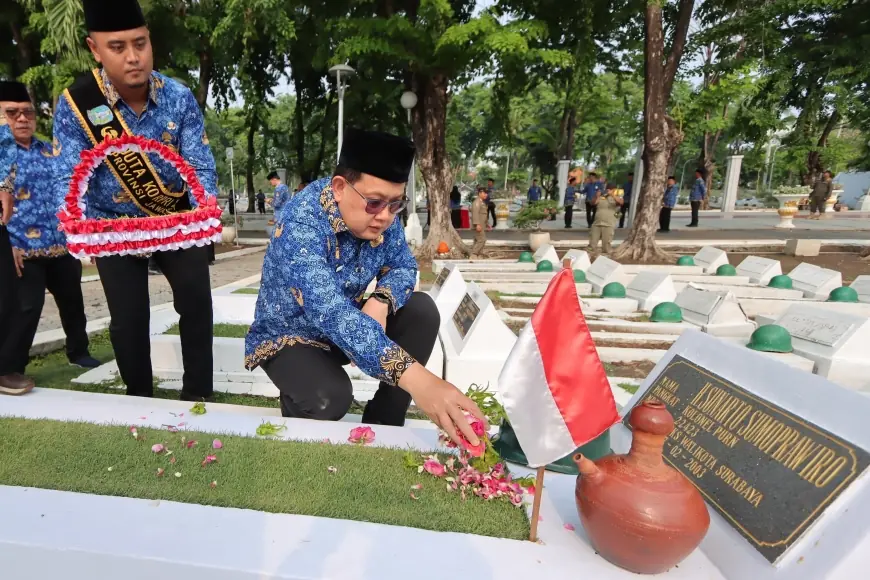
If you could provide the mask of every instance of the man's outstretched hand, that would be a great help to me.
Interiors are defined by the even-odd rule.
[[[467,419],[464,412],[470,413],[483,422],[488,431],[488,424],[486,418],[475,403],[454,386],[431,373],[417,362],[402,375],[399,385],[412,396],[416,405],[454,441],[457,445],[461,444],[460,432],[472,447],[479,445],[480,441]]]

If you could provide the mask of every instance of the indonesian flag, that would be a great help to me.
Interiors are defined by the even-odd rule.
[[[578,447],[594,439],[620,420],[608,379],[594,344],[581,308],[572,271],[564,268],[553,279],[527,325],[523,329],[499,376],[499,390],[511,425],[531,467],[540,467],[569,455]]]

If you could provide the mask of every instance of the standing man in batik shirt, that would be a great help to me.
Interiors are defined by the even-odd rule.
[[[282,182],[277,172],[273,171],[266,177],[274,188],[273,206],[275,215],[277,216],[279,212],[290,199],[291,195],[288,186]]]
[[[571,176],[567,187],[566,190],[564,203],[565,219],[565,229],[573,229],[572,222],[574,205],[576,201],[576,177]]]
[[[54,296],[66,337],[66,353],[70,364],[84,368],[95,368],[101,364],[89,355],[85,312],[81,286],[82,263],[68,253],[64,234],[59,229],[58,210],[67,191],[60,189],[54,174],[55,157],[51,146],[35,138],[36,112],[24,84],[3,81],[0,85],[0,124],[9,125],[15,141],[11,146],[15,157],[16,173],[13,185],[14,199],[14,214],[8,226],[18,279],[18,307],[13,311],[9,324],[0,333],[0,392],[13,393],[25,372],[45,301],[46,289]]]
[[[455,439],[459,428],[474,445],[476,440],[462,409],[481,417],[478,407],[455,387],[424,368],[437,339],[441,317],[430,295],[414,292],[417,268],[397,215],[407,204],[405,188],[414,156],[414,147],[409,139],[378,133],[349,129],[345,133],[339,162],[333,177],[315,181],[290,201],[278,218],[274,235],[265,257],[254,322],[246,338],[246,367],[251,370],[261,366],[280,392],[281,413],[287,417],[337,421],[345,415],[353,402],[352,383],[343,366],[352,362],[364,372],[380,380],[379,389],[364,411],[363,423],[403,426],[412,397],[418,407]],[[377,287],[366,300],[366,289],[374,279]]]
[[[217,193],[215,165],[206,135],[203,116],[192,92],[179,83],[153,71],[153,55],[149,32],[137,0],[85,0],[84,8],[88,47],[101,67],[80,77],[58,100],[54,123],[55,144],[59,154],[59,180],[66,188],[82,153],[108,137],[125,132],[157,141],[177,151],[195,171],[209,198]],[[172,287],[175,311],[179,312],[184,370],[182,400],[207,400],[213,393],[213,322],[208,247],[193,247],[180,250],[155,252],[153,258]],[[95,259],[111,316],[110,335],[122,379],[130,396],[153,396],[149,324],[148,259],[133,255],[113,255]],[[91,175],[86,196],[86,218],[115,219],[173,214],[191,209],[196,204],[179,173],[157,155],[126,151],[120,161],[139,170],[123,173],[109,165],[119,157],[111,157]],[[113,234],[124,240],[123,232]]]
[[[707,193],[705,181],[705,174],[703,169],[697,169],[695,173],[695,181],[690,192],[691,221],[688,227],[698,227],[699,223],[699,211]]]

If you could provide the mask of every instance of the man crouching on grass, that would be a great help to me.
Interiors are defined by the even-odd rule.
[[[410,140],[386,134],[347,129],[335,176],[314,182],[292,198],[278,216],[272,240],[265,257],[254,322],[246,338],[246,367],[250,370],[261,366],[280,392],[282,414],[287,417],[337,421],[345,415],[353,402],[352,383],[343,366],[352,362],[367,374],[380,380],[379,389],[364,411],[363,423],[402,426],[413,396],[417,406],[459,443],[457,429],[475,446],[479,443],[462,411],[467,411],[484,420],[479,408],[456,388],[424,368],[436,341],[441,318],[433,301],[426,293],[413,293],[418,269],[396,215],[406,206],[405,187],[416,151]],[[376,288],[368,300],[363,297],[372,279],[377,279]]]

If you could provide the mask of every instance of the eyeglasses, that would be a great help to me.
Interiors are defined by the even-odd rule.
[[[17,108],[7,108],[2,110],[2,112],[7,119],[12,120],[16,120],[19,116],[23,115],[26,119],[31,121],[35,119],[36,115],[35,109],[31,108],[25,108],[21,109]]]
[[[373,199],[367,198],[362,194],[349,182],[345,179],[345,183],[359,195],[366,203],[365,212],[371,215],[376,215],[380,213],[386,208],[389,207],[390,214],[397,214],[408,205],[408,200],[404,198],[393,202],[389,202],[381,199]]]

